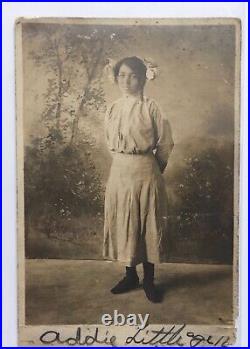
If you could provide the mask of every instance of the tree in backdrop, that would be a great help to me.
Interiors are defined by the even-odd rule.
[[[99,214],[102,209],[103,201],[101,183],[91,155],[91,138],[81,130],[81,138],[78,137],[80,118],[100,110],[105,111],[106,105],[102,75],[109,56],[119,51],[120,47],[127,41],[128,35],[123,31],[101,26],[97,27],[89,26],[46,24],[27,24],[25,33],[26,39],[36,43],[35,48],[29,51],[29,57],[37,68],[41,67],[48,78],[47,88],[43,95],[45,103],[40,119],[40,123],[45,132],[34,137],[30,144],[26,146],[25,159],[25,195],[26,225],[27,239],[29,230],[31,224],[41,229],[49,237],[60,232],[68,233],[62,228],[70,225],[66,223],[83,213]]]
[[[46,106],[41,116],[42,122],[46,123],[49,130],[68,133],[71,145],[75,143],[77,138],[79,118],[86,113],[105,107],[105,97],[103,87],[103,81],[102,77],[104,68],[107,63],[109,56],[114,55],[125,45],[127,41],[132,39],[125,30],[104,26],[74,26],[45,25],[41,26],[32,24],[29,33],[29,37],[40,42],[39,50],[31,50],[30,56],[37,66],[42,66],[49,77],[47,90],[44,96],[46,102]]]

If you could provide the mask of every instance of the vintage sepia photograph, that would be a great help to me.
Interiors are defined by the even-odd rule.
[[[240,109],[240,21],[236,19],[100,19],[75,18],[19,18],[16,22],[16,71],[18,200],[19,345],[181,345],[187,340],[194,340],[191,346],[227,346],[235,341],[235,322],[238,312],[238,252]],[[151,324],[158,337],[149,334]],[[85,325],[91,332],[83,336]],[[102,334],[98,339],[98,325]]]

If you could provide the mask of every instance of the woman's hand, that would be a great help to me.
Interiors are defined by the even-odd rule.
[[[167,165],[167,163],[162,161],[158,156],[157,158],[157,152],[155,155],[156,160],[160,170],[161,174],[163,174],[165,169]]]

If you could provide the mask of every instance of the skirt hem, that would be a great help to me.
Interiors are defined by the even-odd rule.
[[[103,257],[103,258],[105,261],[118,262],[127,266],[134,266],[147,262],[154,264],[159,264],[166,263],[165,259],[163,260],[164,259],[159,260],[149,259],[135,261],[131,261],[118,259],[107,257]]]

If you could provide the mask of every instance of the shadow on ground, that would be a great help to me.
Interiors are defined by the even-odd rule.
[[[120,295],[113,295],[110,291],[114,284],[123,277],[123,267],[118,263],[104,261],[34,260],[26,260],[26,323],[30,325],[55,324],[96,324],[101,323],[101,316],[106,313],[112,314],[115,309],[126,315],[133,313],[150,314],[149,323],[164,324],[170,323],[181,324],[232,324],[232,266],[219,265],[167,264],[160,264],[156,270],[156,283],[162,295],[162,302],[158,304],[152,304],[146,298],[142,288]],[[142,280],[142,268],[138,267],[138,272]]]

